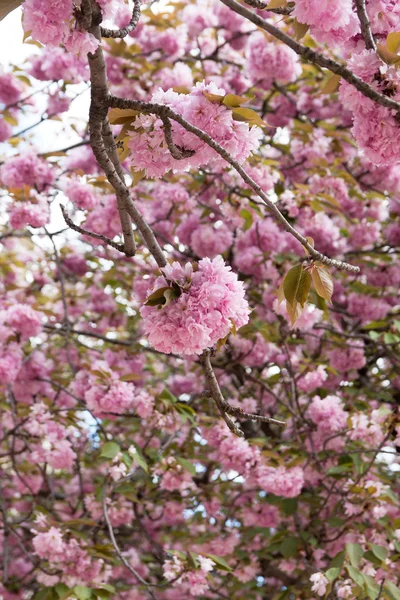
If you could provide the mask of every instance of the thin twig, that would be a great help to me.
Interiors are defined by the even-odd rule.
[[[134,0],[134,6],[131,19],[129,23],[126,27],[115,30],[110,29],[101,27],[101,36],[105,38],[124,38],[130,33],[135,30],[140,17],[141,5],[141,0]]]
[[[242,178],[257,194],[266,208],[273,213],[274,217],[281,223],[286,231],[292,235],[306,248],[313,259],[319,261],[328,266],[354,273],[359,273],[359,267],[351,265],[349,263],[327,257],[316,250],[310,244],[308,240],[302,235],[290,224],[279,210],[275,203],[271,201],[258,184],[254,181],[243,167],[226,150],[204,131],[189,123],[180,115],[169,107],[153,103],[149,103],[110,96],[109,101],[110,107],[124,109],[133,109],[138,110],[146,114],[154,114],[158,116],[162,119],[167,117],[177,122],[187,130],[195,135],[210,146],[236,170]]]
[[[200,357],[200,361],[202,365],[209,388],[209,392],[215,403],[222,417],[230,430],[238,437],[244,437],[243,431],[238,427],[226,413],[224,407],[225,401],[216,378],[210,359],[210,350],[205,350]]]
[[[107,497],[108,487],[106,482],[103,487],[102,500],[102,505],[104,517],[106,523],[108,528],[110,538],[116,553],[124,565],[136,578],[140,583],[146,587],[146,591],[153,600],[159,600],[155,594],[151,588],[149,583],[141,577],[141,575],[135,570],[124,556],[116,540],[113,528],[109,517],[107,505]]]
[[[172,133],[172,128],[171,124],[170,119],[164,116],[160,116],[164,126],[164,136],[167,143],[168,148],[173,158],[177,160],[182,160],[189,157],[193,156],[196,152],[194,150],[190,150],[176,146],[173,140]]]
[[[65,221],[68,226],[73,230],[77,232],[91,237],[100,240],[107,245],[112,247],[122,253],[125,253],[124,246],[113,241],[109,238],[101,234],[98,234],[85,229],[75,224],[70,217],[67,212],[64,206],[60,203],[60,207]]]
[[[286,6],[274,8],[268,8],[268,2],[264,2],[261,0],[245,0],[245,3],[254,8],[261,10],[267,10],[268,12],[272,12],[276,14],[285,15],[289,15],[294,11],[294,6]]]
[[[255,421],[264,422],[285,426],[287,424],[283,421],[277,420],[269,417],[246,412],[239,407],[233,406],[225,400],[221,391],[210,360],[211,355],[211,351],[207,348],[200,357],[200,362],[203,368],[208,385],[209,393],[215,402],[222,417],[225,421],[229,429],[236,435],[243,438],[243,433],[237,425],[232,421],[228,415],[234,416],[238,418],[247,419]]]
[[[124,180],[119,158],[114,149],[115,144],[113,140],[105,148],[105,138],[109,140],[107,113],[109,102],[109,96],[105,58],[100,44],[95,53],[89,55],[89,61],[91,85],[91,101],[89,117],[90,142],[94,155],[116,193],[124,236],[127,232],[128,223],[124,220],[126,212],[136,225],[144,241],[160,268],[165,267],[167,263],[164,253],[157,241],[153,231],[141,214],[133,200]],[[101,39],[100,25],[93,25],[89,30],[97,39]],[[132,250],[133,235],[125,239],[124,249],[131,254]],[[101,22],[101,15],[94,13],[93,22]],[[95,4],[95,6],[100,13],[99,7]]]
[[[241,5],[235,0],[221,0],[221,2],[256,25],[284,43],[300,56],[313,63],[327,69],[333,73],[339,75],[346,81],[352,85],[365,96],[384,107],[400,112],[400,103],[378,92],[361,78],[357,76],[345,66],[334,60],[326,57],[322,54],[313,50],[310,48],[301,44],[292,38],[280,29],[247,8]]]
[[[374,38],[371,29],[370,21],[367,13],[366,8],[365,0],[355,0],[356,10],[357,8],[357,14],[360,22],[362,34],[365,42],[366,49],[376,50],[376,46]]]

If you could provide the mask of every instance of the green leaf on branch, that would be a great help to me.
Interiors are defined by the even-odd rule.
[[[158,307],[166,306],[173,300],[179,297],[180,293],[180,290],[169,286],[164,286],[166,287],[159,288],[148,297],[145,303],[146,306],[160,306]]]
[[[212,560],[213,560],[217,567],[218,568],[225,571],[231,572],[232,570],[228,563],[226,562],[224,558],[211,554],[205,554],[203,555]]]
[[[354,567],[350,565],[346,565],[346,568],[350,577],[358,586],[362,588],[364,584],[364,579],[362,573]]]
[[[301,23],[295,18],[293,23],[294,35],[295,39],[299,41],[300,40],[305,36],[309,28],[309,25]]]
[[[296,299],[303,309],[307,300],[311,284],[311,276],[308,270],[303,270],[296,295]]]
[[[265,127],[269,125],[260,117],[258,113],[253,110],[249,108],[238,107],[232,110],[232,115],[235,120],[247,122],[249,125],[253,126],[258,125],[256,126]]]
[[[360,544],[354,543],[347,543],[346,546],[346,553],[349,559],[352,566],[354,567],[358,567],[363,556],[364,551]]]
[[[253,96],[249,98],[244,97],[233,94],[228,94],[224,97],[223,102],[223,104],[228,107],[231,108],[236,108],[254,99],[254,96]]]
[[[390,600],[400,600],[400,590],[394,583],[390,581],[386,581],[386,582],[383,589],[384,591],[388,596]]]
[[[104,458],[110,459],[114,459],[120,451],[120,447],[117,443],[110,441],[112,442],[106,442],[102,448],[101,451],[100,456]]]
[[[292,536],[287,536],[281,544],[280,549],[281,554],[286,558],[293,558],[297,556],[298,552],[298,548],[300,544],[300,539],[296,537]]]
[[[108,115],[109,120],[112,125],[126,124],[131,122],[140,114],[139,111],[131,109],[123,109],[113,108],[109,110]]]
[[[371,544],[371,549],[374,555],[381,561],[385,561],[388,555],[388,551],[385,547],[375,544]]]
[[[92,595],[92,590],[89,588],[85,586],[78,585],[73,588],[73,592],[79,600],[88,600]]]
[[[296,298],[303,272],[303,265],[299,264],[289,270],[284,279],[283,284],[283,290],[284,296],[288,303],[293,306],[296,302]]]
[[[313,284],[318,295],[328,301],[330,301],[332,297],[334,287],[332,278],[327,268],[321,263],[317,261],[313,265],[311,269],[311,276]]]
[[[215,103],[222,104],[224,100],[224,96],[211,93],[207,91],[202,91],[203,94],[210,102]]]
[[[337,568],[329,568],[325,573],[325,575],[330,582],[334,581],[340,574],[341,569],[336,567]]]
[[[386,42],[386,47],[389,52],[396,53],[400,50],[400,32],[391,32],[387,35]]]
[[[186,459],[182,457],[177,457],[176,459],[179,464],[187,471],[191,474],[189,475],[195,476],[196,474],[196,469],[195,465]]]

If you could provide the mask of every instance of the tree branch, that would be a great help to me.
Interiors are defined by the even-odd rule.
[[[203,368],[208,385],[210,394],[215,402],[222,417],[231,431],[236,435],[243,438],[243,433],[237,425],[232,421],[228,415],[234,416],[238,418],[246,419],[254,421],[265,422],[284,426],[287,424],[283,421],[277,420],[269,417],[246,412],[239,407],[233,406],[224,399],[221,391],[210,360],[211,351],[206,349],[200,357],[200,362]]]
[[[400,112],[400,103],[376,91],[373,87],[357,76],[345,66],[332,59],[326,57],[322,54],[315,51],[308,47],[304,46],[292,38],[281,30],[247,8],[241,5],[235,0],[220,0],[227,6],[256,25],[284,43],[300,56],[313,63],[327,69],[333,73],[339,75],[346,81],[352,85],[365,96],[384,107]]]
[[[131,32],[135,30],[140,17],[141,11],[141,0],[134,0],[134,6],[131,19],[128,25],[124,28],[119,29],[115,30],[110,29],[101,27],[101,36],[105,38],[123,38],[127,36]]]
[[[374,38],[371,29],[370,21],[367,13],[366,8],[365,0],[355,0],[356,10],[357,8],[357,14],[360,22],[362,34],[365,42],[366,49],[376,50],[376,46]]]
[[[113,241],[109,238],[101,234],[98,234],[85,229],[75,224],[74,223],[66,211],[65,207],[60,204],[60,206],[64,219],[66,223],[71,229],[80,233],[100,240],[107,245],[112,247],[122,253],[125,253],[124,246]]]
[[[116,540],[113,528],[109,517],[107,505],[107,495],[108,487],[106,482],[103,487],[102,500],[102,505],[104,517],[108,528],[110,538],[116,553],[124,565],[136,578],[136,579],[146,587],[146,591],[153,600],[159,600],[151,588],[149,583],[143,579],[139,573],[134,569],[128,561],[123,555],[121,550]]]
[[[296,230],[286,219],[275,204],[268,197],[263,191],[261,187],[256,183],[239,163],[226,150],[204,131],[189,123],[179,114],[167,106],[126,99],[122,99],[111,95],[109,98],[110,107],[125,109],[135,109],[147,114],[153,114],[157,115],[162,119],[166,117],[176,121],[188,131],[192,133],[206,143],[231,165],[239,174],[242,178],[256,193],[266,207],[283,226],[285,230],[296,238],[308,251],[313,260],[317,260],[328,266],[354,273],[359,273],[359,267],[354,266],[342,261],[329,258],[319,252],[312,247],[307,239]]]
[[[167,263],[163,251],[158,243],[152,230],[143,217],[133,201],[124,180],[123,172],[109,125],[107,117],[107,112],[109,104],[109,96],[105,58],[100,44],[95,53],[88,55],[91,81],[91,101],[89,117],[90,142],[94,155],[116,193],[121,223],[124,235],[124,251],[129,256],[133,255],[135,247],[131,227],[127,220],[128,214],[136,225],[152,255],[160,268],[165,267]],[[90,31],[100,41],[100,24],[91,26]],[[93,22],[101,23],[101,16],[93,11]],[[100,13],[98,6],[94,5]],[[107,149],[104,142],[107,141]]]
[[[294,11],[294,6],[286,6],[274,8],[268,8],[268,2],[264,2],[261,0],[245,0],[246,4],[258,10],[266,10],[273,13],[283,15],[289,15]]]

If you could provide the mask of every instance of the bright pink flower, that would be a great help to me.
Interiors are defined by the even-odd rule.
[[[176,281],[185,286],[180,295],[165,306],[143,306],[140,311],[144,321],[144,328],[151,344],[157,349],[165,353],[200,354],[207,348],[214,346],[218,340],[227,336],[234,325],[237,329],[248,322],[249,308],[244,296],[244,288],[230,268],[225,265],[221,256],[212,260],[205,258],[198,263],[198,270],[191,275],[190,264],[186,265],[185,270],[177,263],[163,269],[166,279]],[[153,291],[168,285],[165,279],[159,277]]]
[[[53,182],[54,178],[54,170],[46,161],[40,158],[31,149],[16,156],[8,158],[1,167],[0,174],[1,179],[4,185],[13,188],[13,187],[20,188],[24,185],[35,186],[40,192]]]
[[[246,159],[249,154],[258,147],[258,141],[261,131],[255,127],[251,128],[245,123],[241,123],[233,119],[231,110],[222,104],[211,102],[204,96],[203,92],[208,92],[219,95],[225,95],[225,91],[218,88],[213,84],[205,84],[201,81],[192,89],[190,94],[179,94],[169,90],[165,92],[161,89],[152,96],[151,101],[160,104],[166,105],[177,111],[190,123],[205,131],[227,150],[239,161]],[[191,167],[197,167],[211,162],[215,165],[223,164],[223,159],[203,141],[177,124],[172,124],[174,145],[194,151],[193,156],[180,160],[173,158],[166,144],[161,120],[153,116],[141,115],[132,123],[140,132],[133,130],[130,134],[129,144],[134,170],[145,169],[148,176],[160,177],[171,169],[177,172],[182,172]]]
[[[6,105],[14,104],[20,100],[21,94],[23,89],[23,85],[16,77],[13,73],[5,73],[0,69],[0,101]]]
[[[352,14],[352,4],[351,0],[296,0],[293,14],[299,22],[314,26],[325,31],[342,27],[348,23]]]
[[[38,335],[42,329],[42,314],[26,304],[14,304],[8,308],[5,317],[5,319],[8,325],[21,335],[22,339],[27,339],[30,337]]]
[[[285,84],[295,81],[301,74],[301,66],[298,57],[295,52],[286,45],[274,42],[268,42],[263,33],[257,32],[250,37],[249,43],[247,49],[247,68],[253,82],[259,84],[265,89],[270,89],[275,79],[278,83]]]
[[[346,427],[348,414],[343,408],[343,402],[339,397],[331,395],[322,399],[318,396],[315,396],[307,410],[307,415],[318,427],[319,431],[328,433],[340,431]]]
[[[21,202],[15,202],[9,209],[10,226],[14,229],[22,229],[29,225],[35,228],[42,227],[48,223],[50,218],[49,206],[45,197],[38,195],[35,197],[36,203],[27,201]]]
[[[12,342],[6,347],[0,350],[0,379],[1,383],[11,383],[15,381],[22,365],[23,355],[21,348],[17,343]]]

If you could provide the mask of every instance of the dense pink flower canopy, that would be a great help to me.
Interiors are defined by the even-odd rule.
[[[309,600],[338,598],[388,600],[400,599],[400,457],[400,265],[400,3],[395,0],[173,0],[163,4],[136,0],[23,0],[21,35],[31,51],[25,63],[3,66],[0,77],[0,600],[188,600]]]

